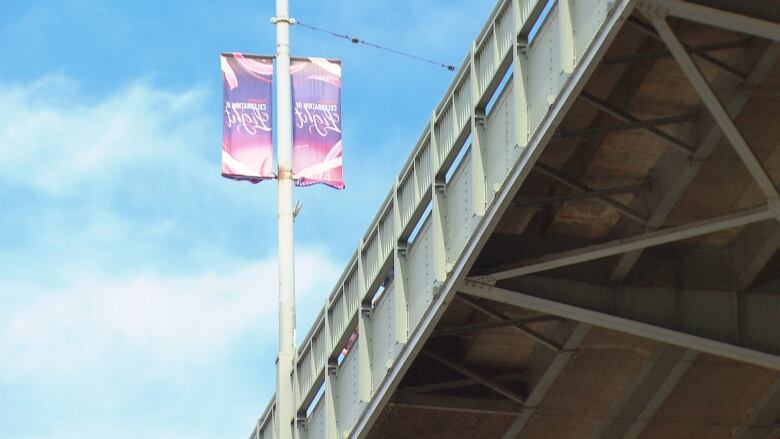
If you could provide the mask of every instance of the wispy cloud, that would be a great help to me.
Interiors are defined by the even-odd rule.
[[[197,148],[214,130],[216,122],[204,111],[206,94],[203,90],[196,88],[174,93],[140,83],[123,88],[111,96],[96,102],[89,102],[79,90],[80,84],[63,77],[55,76],[34,81],[24,85],[6,85],[0,88],[0,150],[3,157],[0,166],[0,180],[21,185],[28,185],[49,195],[68,195],[81,186],[88,185],[122,184],[118,174],[135,166],[157,163],[156,169],[172,173],[187,173],[181,177],[197,178],[207,165]]]
[[[244,424],[225,430],[225,418],[252,420],[273,390],[273,354],[276,349],[277,285],[273,215],[268,209],[275,204],[271,185],[253,185],[230,182],[219,177],[219,113],[208,111],[213,97],[196,86],[177,92],[141,81],[118,87],[108,96],[90,97],[78,82],[56,75],[24,84],[2,84],[0,95],[0,199],[6,208],[0,218],[0,359],[0,406],[9,409],[0,414],[5,437],[105,437],[106,431],[122,432],[118,437],[224,437],[227,430],[245,432]],[[309,240],[298,243],[297,261],[298,325],[303,336],[342,268],[331,250]]]
[[[12,289],[20,289],[31,299],[0,315],[0,357],[7,359],[0,366],[4,376],[28,376],[58,374],[71,375],[99,369],[116,354],[132,352],[145,359],[146,363],[158,368],[203,359],[235,347],[235,343],[252,331],[269,335],[276,334],[277,294],[276,259],[270,257],[258,262],[239,265],[230,270],[187,276],[163,276],[152,273],[129,278],[111,277],[98,272],[89,277],[83,276],[69,284],[47,289],[30,285],[0,285],[0,296]],[[339,272],[330,255],[323,249],[303,248],[297,256],[297,293],[302,306],[302,323],[309,324],[322,297],[326,295]],[[275,337],[262,337],[266,343],[275,344]]]
[[[270,188],[230,182],[219,177],[219,119],[217,110],[209,111],[210,97],[201,86],[173,92],[141,81],[120,87],[105,97],[89,98],[80,83],[57,75],[25,83],[0,84],[0,198],[7,209],[0,222],[0,277],[36,271],[49,278],[64,272],[95,269],[127,273],[150,271],[165,272],[182,268],[189,271],[225,266],[225,254],[237,259],[257,258],[256,250],[245,243],[249,232],[254,239],[263,239],[257,228],[271,223],[271,214],[265,220],[257,214],[263,209],[261,203],[246,204],[250,198],[265,193],[268,207],[273,205]],[[33,266],[30,260],[46,255]]]

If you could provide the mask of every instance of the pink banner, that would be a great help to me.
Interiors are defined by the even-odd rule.
[[[235,53],[221,55],[221,67],[223,75],[223,104],[224,110],[222,160],[222,175],[227,178],[250,181],[256,183],[264,179],[274,178],[273,164],[272,115],[273,58]]]
[[[341,97],[341,66],[339,61],[320,58],[292,59],[291,67],[293,103],[293,136],[294,174],[298,187],[322,183],[337,189],[345,188],[342,170]]]

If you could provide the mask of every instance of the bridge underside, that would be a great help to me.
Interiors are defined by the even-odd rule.
[[[524,437],[533,438],[598,437],[684,438],[699,437],[780,438],[780,263],[776,181],[780,180],[780,66],[777,46],[768,39],[676,17],[657,19],[651,7],[638,7],[624,24],[502,215],[458,291],[372,425],[369,437]],[[707,1],[696,3],[780,23],[778,2]]]

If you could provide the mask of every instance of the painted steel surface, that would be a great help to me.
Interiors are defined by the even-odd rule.
[[[510,191],[507,180],[535,158],[542,140],[550,137],[555,124],[567,111],[572,92],[582,86],[625,15],[633,8],[634,1],[595,0],[587,9],[555,1],[549,14],[536,23],[547,1],[502,0],[497,5],[420,138],[306,338],[299,349],[292,378],[299,417],[297,432],[300,437],[345,437],[351,435],[364,435],[376,408],[410,356],[411,339],[419,340],[423,332],[429,328],[434,307],[442,307],[443,286],[451,285],[455,271],[473,251],[474,234],[497,216],[497,203],[503,203]],[[251,437],[269,437],[275,411],[272,399]],[[347,358],[339,358],[343,345],[357,327],[360,336]],[[539,28],[530,42],[529,35],[536,24]],[[381,298],[372,300],[382,287]]]

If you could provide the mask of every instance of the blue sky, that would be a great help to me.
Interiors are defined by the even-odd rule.
[[[217,55],[224,50],[268,54],[274,51],[273,2],[62,1],[36,2],[9,0],[0,5],[0,205],[0,426],[3,438],[245,438],[273,391],[276,338],[275,186],[271,181],[256,186],[219,177],[221,130],[221,78]],[[454,74],[443,69],[331,38],[305,29],[293,28],[293,54],[341,58],[344,71],[343,110],[345,192],[315,186],[295,192],[305,207],[296,224],[296,243],[299,335],[304,335]],[[464,0],[398,1],[360,0],[292,1],[292,15],[302,21],[459,66],[494,3]]]

